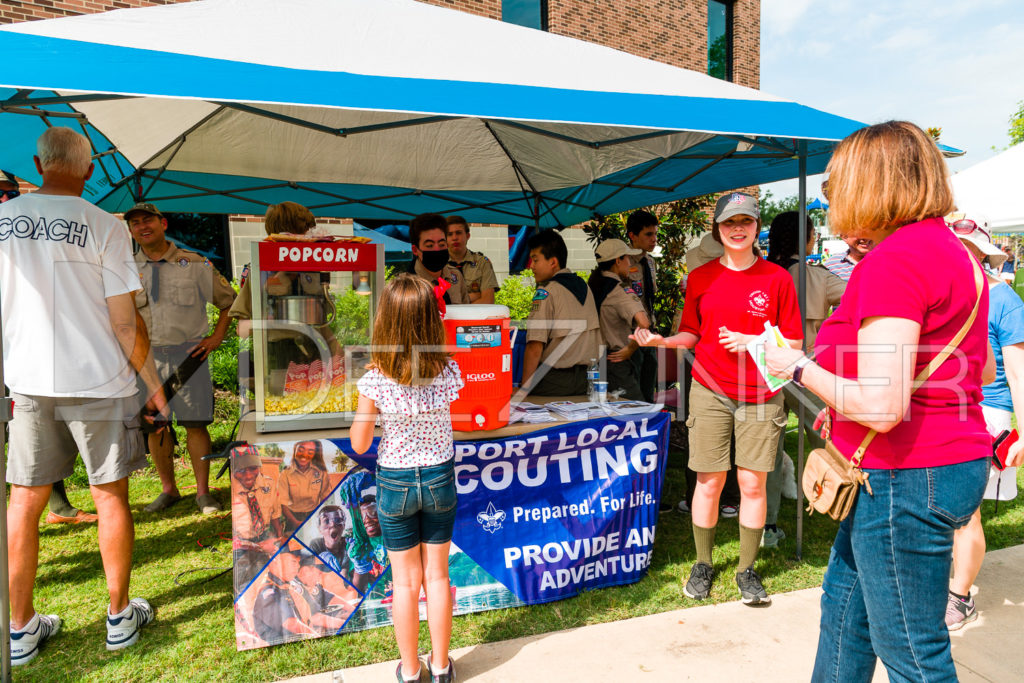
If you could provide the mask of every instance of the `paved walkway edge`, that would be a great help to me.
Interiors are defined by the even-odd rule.
[[[738,602],[689,608],[659,614],[453,650],[460,681],[506,682],[559,680],[616,681],[692,681],[732,683],[739,680],[787,683],[810,678],[818,635],[820,588],[775,595],[769,608],[750,608]],[[979,619],[950,636],[961,682],[1022,680],[1024,670],[1024,545],[988,553],[976,586]],[[364,683],[394,680],[395,661],[293,679],[293,683]],[[887,681],[884,668],[879,664],[874,680]]]

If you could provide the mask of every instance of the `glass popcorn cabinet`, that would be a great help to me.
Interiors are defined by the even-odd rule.
[[[334,241],[262,241],[252,244],[251,281],[255,394],[254,415],[259,432],[271,432],[346,427],[351,425],[357,403],[356,382],[366,370],[375,308],[384,285],[384,246],[367,242],[342,238]]]

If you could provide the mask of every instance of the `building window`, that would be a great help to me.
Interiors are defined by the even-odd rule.
[[[502,0],[502,20],[508,22],[531,28],[548,31],[548,0]]]
[[[714,77],[731,81],[733,76],[732,72],[733,56],[733,2],[726,0],[708,0],[708,60],[707,73]]]

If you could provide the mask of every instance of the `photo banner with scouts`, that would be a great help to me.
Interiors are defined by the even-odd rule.
[[[503,439],[455,442],[458,511],[449,558],[455,615],[565,599],[591,589],[636,582],[645,575],[651,559],[668,446],[669,414],[653,413],[578,421]],[[236,645],[241,650],[391,625],[391,576],[376,509],[375,447],[365,456],[354,456],[346,439],[284,442],[241,447],[232,453],[231,467]],[[421,599],[421,618],[425,618],[425,603]]]

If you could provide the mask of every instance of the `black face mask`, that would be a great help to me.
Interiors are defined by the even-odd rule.
[[[420,258],[421,262],[425,269],[431,272],[440,272],[450,259],[448,249],[441,249],[439,250],[422,250]]]

